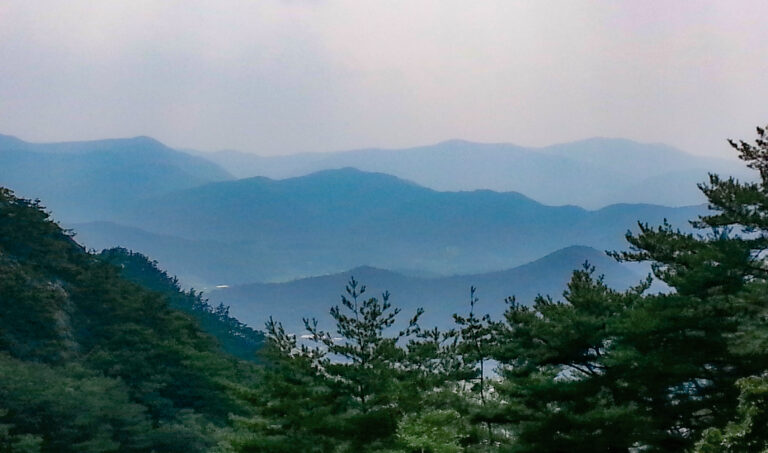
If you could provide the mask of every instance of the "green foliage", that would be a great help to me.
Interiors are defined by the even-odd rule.
[[[400,443],[398,429],[405,414],[419,412],[434,398],[443,380],[434,377],[445,374],[449,365],[444,361],[443,344],[449,338],[436,331],[423,331],[417,324],[422,311],[417,312],[404,329],[398,331],[395,326],[399,309],[393,308],[386,293],[380,298],[364,298],[365,288],[353,279],[348,284],[341,306],[332,307],[330,313],[337,326],[334,333],[319,329],[317,320],[304,320],[311,337],[300,343],[295,335],[285,332],[281,324],[272,321],[268,323],[266,357],[268,362],[258,394],[251,394],[259,415],[240,422],[252,432],[251,436],[242,436],[233,443],[241,451],[346,451],[378,451],[397,448]]]
[[[756,183],[742,183],[732,178],[726,179],[711,174],[709,184],[699,185],[709,201],[712,213],[693,222],[696,227],[711,230],[707,236],[695,237],[665,228],[650,232],[645,231],[638,237],[628,236],[628,240],[636,249],[636,253],[623,255],[627,259],[651,259],[656,263],[654,270],[657,276],[672,286],[681,297],[675,299],[686,304],[675,313],[676,330],[692,334],[685,337],[685,360],[673,367],[669,358],[670,368],[680,372],[683,364],[688,365],[689,384],[695,387],[687,393],[698,399],[685,409],[700,420],[700,425],[691,420],[689,440],[695,440],[707,425],[722,426],[736,415],[739,387],[739,380],[763,373],[768,355],[766,348],[768,301],[766,290],[767,265],[765,252],[768,247],[768,154],[765,129],[757,128],[758,138],[755,144],[730,142],[750,168],[758,170],[761,180]],[[709,429],[707,437],[714,436],[717,431]]]
[[[486,363],[491,357],[492,351],[495,344],[494,334],[489,316],[480,317],[475,313],[476,304],[480,301],[476,296],[476,289],[473,285],[470,290],[470,311],[467,318],[454,313],[455,323],[459,329],[458,336],[462,341],[457,343],[456,354],[461,358],[464,374],[459,376],[461,380],[473,381],[472,390],[477,393],[483,405],[486,403],[487,386],[486,381]]]
[[[737,385],[740,390],[739,401],[736,420],[727,424],[723,429],[711,428],[705,431],[701,439],[696,446],[696,453],[743,453],[752,452],[757,453],[768,452],[768,376],[753,376],[738,380]]]
[[[506,437],[505,433],[494,426],[499,403],[490,386],[490,371],[488,363],[499,346],[496,333],[496,324],[488,315],[478,316],[476,312],[479,299],[476,295],[476,289],[473,285],[470,289],[470,311],[466,317],[454,313],[454,320],[457,326],[455,346],[450,350],[455,356],[458,362],[451,377],[459,383],[455,390],[463,404],[451,406],[459,411],[464,419],[473,422],[464,442],[466,447],[475,447],[487,450],[489,446]]]
[[[170,307],[168,294],[157,293],[121,278],[116,267],[84,251],[67,232],[51,221],[38,202],[16,198],[8,189],[0,189],[0,401],[3,448],[51,451],[206,451],[217,443],[230,414],[247,414],[249,410],[229,394],[229,382],[253,383],[254,367],[222,354],[216,340],[204,332],[193,318]],[[180,293],[175,298],[190,297]]]
[[[416,452],[445,453],[458,453],[464,451],[460,443],[463,438],[467,437],[468,428],[459,413],[453,410],[433,410],[407,415],[401,419],[398,425],[397,437],[408,450]]]
[[[285,332],[280,324],[269,321],[267,332],[267,343],[263,352],[263,357],[268,365],[262,370],[259,388],[239,388],[239,395],[254,406],[258,414],[251,417],[239,417],[235,419],[237,431],[231,441],[234,451],[249,452],[284,452],[299,451],[316,452],[331,451],[335,442],[333,438],[336,427],[334,417],[338,412],[336,402],[337,396],[333,392],[326,377],[319,372],[317,365],[320,355],[305,345],[298,345],[296,337]]]
[[[40,452],[41,447],[43,440],[39,436],[28,434],[13,434],[14,425],[10,424],[4,424],[0,422],[0,452],[7,453],[36,453]],[[8,410],[0,408],[0,421],[8,415]]]
[[[131,401],[128,387],[119,380],[106,378],[77,364],[60,367],[53,367],[39,363],[26,362],[12,358],[6,354],[0,354],[0,398],[6,411],[3,418],[10,419],[13,433],[39,435],[47,451],[115,451],[121,448],[133,451],[145,449],[151,444],[146,435],[152,431],[151,422],[144,407]]]
[[[184,312],[195,318],[205,332],[213,336],[227,353],[245,360],[255,361],[264,341],[264,334],[251,328],[229,315],[229,307],[220,304],[214,307],[198,292],[193,289],[186,291],[182,290],[176,277],[171,277],[158,267],[158,263],[141,254],[121,248],[112,248],[101,252],[98,257],[120,268],[121,276],[148,289],[161,293],[168,298],[171,307]]]
[[[620,371],[620,366],[611,352],[617,345],[614,324],[639,298],[646,286],[641,286],[624,293],[615,292],[593,277],[594,268],[587,267],[575,273],[564,295],[565,302],[556,302],[540,296],[531,308],[511,301],[505,321],[495,326],[498,345],[495,357],[500,363],[499,372],[503,378],[494,384],[500,398],[509,403],[502,406],[497,421],[507,423],[516,440],[510,451],[528,452],[541,451],[624,451],[633,445],[638,434],[648,422],[647,417],[629,400],[634,390]]]

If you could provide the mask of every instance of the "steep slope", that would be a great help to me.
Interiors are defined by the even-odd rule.
[[[695,189],[695,183],[705,180],[709,171],[750,177],[739,164],[731,161],[695,156],[662,144],[648,144],[619,139],[595,138],[540,148],[525,147],[509,144],[486,144],[454,140],[427,146],[396,150],[372,149],[327,153],[310,153],[285,156],[268,157],[233,151],[199,154],[219,164],[239,177],[262,176],[281,178],[300,176],[321,170],[351,166],[362,170],[388,173],[437,190],[466,190],[485,189],[521,192],[545,204],[574,204],[594,209],[610,204],[623,202],[660,204],[678,206],[704,203],[704,199]],[[653,190],[657,185],[672,186],[683,174],[690,191],[665,191]]]
[[[119,217],[116,222],[157,235],[174,236],[180,245],[182,240],[209,244],[211,268],[216,267],[228,257],[233,257],[231,278],[207,284],[231,284],[259,281],[284,281],[304,276],[324,274],[363,265],[392,269],[411,268],[443,274],[486,272],[520,265],[574,244],[582,244],[600,249],[618,249],[625,246],[624,234],[635,227],[637,221],[660,223],[664,218],[681,227],[687,227],[687,220],[703,212],[703,207],[672,208],[650,205],[616,205],[592,212],[573,206],[552,207],[540,204],[520,194],[485,191],[461,192],[437,192],[391,176],[351,169],[325,171],[303,177],[280,180],[257,178],[211,184],[150,199]],[[110,243],[106,234],[98,234],[99,224],[85,227],[84,243],[90,246],[88,237],[100,236],[99,246],[120,245],[154,256],[168,255],[159,241],[131,242],[130,236],[121,234]],[[215,251],[212,243],[223,244]],[[224,275],[217,270],[209,275]]]
[[[265,341],[264,334],[251,328],[229,315],[229,307],[220,302],[217,306],[213,306],[199,292],[192,289],[186,291],[181,289],[178,279],[170,276],[158,267],[158,263],[141,254],[122,248],[113,248],[100,252],[98,258],[119,268],[121,277],[138,284],[147,289],[164,295],[168,300],[170,307],[188,314],[197,321],[204,331],[215,338],[223,350],[235,357],[253,362],[257,361],[259,352]]]
[[[199,241],[184,239],[172,235],[156,234],[134,227],[129,227],[109,222],[78,223],[64,225],[76,233],[75,239],[89,248],[96,250],[109,249],[120,246],[151,256],[167,269],[172,269],[185,287],[201,288],[222,281],[246,281],[253,278],[254,274],[261,274],[259,256],[246,253],[243,249],[221,241]]]
[[[39,199],[62,221],[81,221],[104,220],[126,203],[171,191],[189,188],[210,182],[231,179],[231,175],[216,165],[204,159],[174,150],[148,137],[80,142],[40,144],[28,143],[11,136],[0,136],[0,185],[13,188],[22,196]]]
[[[475,285],[478,289],[480,311],[498,316],[505,309],[504,298],[515,295],[520,302],[529,303],[539,293],[557,296],[563,291],[573,271],[587,262],[596,267],[597,274],[605,274],[607,283],[614,288],[624,288],[637,283],[643,278],[594,248],[576,246],[563,249],[530,263],[508,270],[482,274],[432,278],[409,277],[398,273],[366,266],[335,274],[297,280],[284,283],[239,285],[215,290],[210,294],[211,300],[225,300],[232,305],[232,313],[252,325],[261,326],[271,315],[295,332],[302,331],[302,317],[315,317],[326,320],[329,308],[338,303],[345,284],[351,276],[368,286],[368,295],[378,297],[385,289],[392,293],[392,302],[409,314],[419,307],[425,308],[425,324],[450,327],[452,313],[464,313],[468,308],[469,287]]]
[[[162,451],[175,452],[208,451],[217,441],[217,431],[228,422],[230,413],[244,414],[247,409],[226,390],[231,383],[253,384],[253,366],[225,354],[214,338],[202,331],[191,306],[187,314],[168,306],[172,288],[154,292],[122,278],[117,267],[94,255],[88,254],[45,213],[37,203],[15,197],[9,190],[0,187],[0,423],[11,435],[42,451],[81,452],[126,451]],[[189,301],[177,290],[172,301],[179,306]],[[0,445],[6,446],[5,433]]]

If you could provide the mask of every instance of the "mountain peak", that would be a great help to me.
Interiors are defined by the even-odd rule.
[[[177,152],[154,138],[146,136],[75,141],[43,142],[28,142],[13,136],[0,134],[0,146],[7,148],[16,148],[33,149],[37,152],[72,154],[86,154],[95,152],[114,151],[128,151],[138,149],[146,151],[172,151]]]
[[[161,142],[153,137],[147,136],[141,135],[143,136],[138,136],[122,139],[116,139],[118,140],[122,140],[133,143],[141,145],[146,145],[159,146],[166,147],[166,145]]]
[[[7,148],[12,147],[23,146],[27,144],[26,142],[22,140],[17,137],[10,135],[0,134],[0,147]]]
[[[549,264],[557,262],[576,262],[577,259],[580,265],[586,261],[593,265],[600,264],[612,259],[604,252],[593,247],[582,245],[573,245],[559,249],[540,258],[528,264],[533,265],[545,263]]]
[[[455,138],[454,139],[450,139],[436,143],[434,146],[447,147],[461,147],[471,145],[477,145],[480,143],[472,142],[467,140]]]
[[[332,182],[342,182],[356,184],[380,184],[384,183],[396,185],[401,185],[415,187],[422,187],[417,184],[402,178],[381,172],[374,172],[361,170],[354,167],[348,166],[344,167],[317,171],[306,175],[286,179],[285,181],[309,181]]]
[[[368,265],[362,265],[349,270],[342,273],[354,277],[358,280],[371,278],[373,276],[380,277],[385,275],[390,276],[399,276],[397,277],[403,276],[396,272],[390,270]]]
[[[558,250],[546,256],[569,255],[577,255],[604,255],[604,253],[592,247],[584,245],[572,245]]]

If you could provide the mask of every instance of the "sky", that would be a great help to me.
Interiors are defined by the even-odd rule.
[[[175,147],[203,150],[235,149],[267,155],[377,147],[399,148],[455,139],[539,146],[598,136],[667,143],[696,154],[731,156],[725,138],[753,139],[755,126],[768,124],[768,1],[623,1],[287,0],[125,0],[3,0],[0,4],[0,132],[39,142],[149,135]]]

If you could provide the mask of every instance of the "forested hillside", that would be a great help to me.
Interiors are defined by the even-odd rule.
[[[170,307],[187,313],[193,317],[207,333],[215,337],[225,351],[242,359],[253,361],[257,359],[257,354],[264,342],[263,333],[252,329],[229,314],[230,307],[221,302],[214,306],[201,293],[191,289],[186,291],[182,289],[177,278],[169,276],[166,272],[158,267],[158,263],[139,253],[132,252],[123,248],[104,249],[97,257],[118,267],[122,277],[152,291],[159,292],[168,298]]]
[[[260,335],[230,317],[225,307],[211,308],[196,291],[179,292],[178,283],[145,257],[119,248],[96,255],[87,253],[43,211],[39,203],[18,198],[3,188],[0,198],[0,451],[83,451],[390,452],[656,452],[735,453],[768,451],[768,214],[768,133],[760,128],[756,144],[732,143],[748,167],[759,172],[760,182],[753,183],[711,176],[700,188],[709,201],[710,213],[693,221],[697,234],[680,231],[668,225],[640,225],[638,234],[627,233],[630,251],[613,254],[618,260],[651,262],[654,276],[668,285],[670,292],[650,292],[651,277],[628,289],[611,289],[589,264],[573,273],[563,295],[541,295],[532,300],[509,298],[502,316],[486,316],[475,286],[449,329],[432,328],[420,307],[400,311],[397,298],[386,292],[373,298],[363,282],[350,279],[329,316],[303,320],[309,334],[303,338],[286,331],[280,320],[269,319],[263,349]],[[223,350],[245,357],[259,348],[259,363],[237,359]]]
[[[116,249],[99,256],[87,253],[34,202],[16,198],[10,190],[0,189],[0,451],[71,451],[75,452],[130,451],[207,451],[215,446],[231,414],[248,414],[248,409],[226,391],[231,383],[252,383],[255,367],[226,354],[220,346],[240,355],[257,348],[260,336],[238,324],[227,330],[233,320],[226,315],[225,309],[213,310],[194,293],[181,293],[173,282],[143,258]],[[111,263],[119,264],[128,277],[151,288],[124,279],[119,268]],[[212,337],[200,327],[211,328]]]

